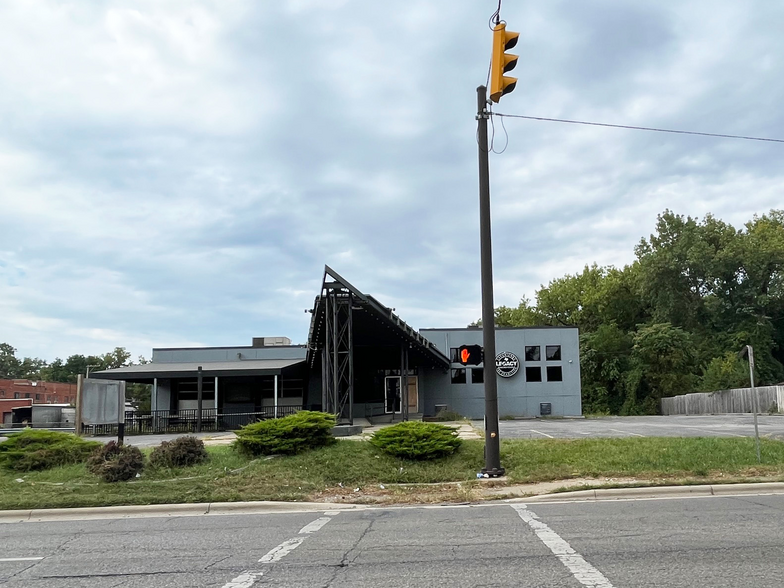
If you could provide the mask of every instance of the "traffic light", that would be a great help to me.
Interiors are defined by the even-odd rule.
[[[494,28],[491,66],[490,97],[493,102],[498,103],[502,96],[513,91],[516,85],[517,78],[504,76],[506,72],[511,71],[517,64],[518,56],[504,53],[517,45],[519,33],[506,30],[506,23],[499,23]]]
[[[458,362],[464,365],[477,365],[483,362],[483,348],[479,345],[463,345],[458,348]]]

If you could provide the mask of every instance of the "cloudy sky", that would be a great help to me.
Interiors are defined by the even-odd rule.
[[[47,359],[108,351],[118,345],[149,358],[151,347],[248,344],[253,336],[285,336],[303,344],[325,263],[392,308],[414,327],[464,326],[480,316],[476,111],[476,87],[486,81],[492,36],[487,24],[496,0],[372,2],[342,0],[65,2],[27,0],[0,4],[0,232],[0,339],[18,348],[18,355]],[[696,0],[506,0],[501,15],[520,36],[517,89],[495,107],[498,112],[784,138],[784,4],[763,0],[740,2]],[[633,244],[649,234],[663,209],[700,217],[709,212],[736,225],[784,204],[784,145],[505,119],[509,147],[490,158],[496,304],[514,305],[552,279],[581,270],[586,263],[622,265],[633,260]],[[495,146],[500,149],[507,140],[497,121]]]

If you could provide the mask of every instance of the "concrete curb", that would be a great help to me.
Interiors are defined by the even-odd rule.
[[[592,489],[552,494],[540,495],[524,498],[510,499],[506,502],[562,502],[627,500],[645,498],[672,498],[702,496],[728,496],[750,494],[784,494],[784,483],[780,482],[770,483],[749,483],[729,484],[647,487]]]
[[[211,516],[269,514],[284,514],[328,511],[333,510],[355,510],[401,508],[399,505],[293,502],[260,501],[256,502],[233,502],[145,505],[77,508],[12,510],[0,511],[0,524],[11,523],[109,519],[161,518],[191,516]],[[593,502],[619,500],[720,496],[761,495],[784,494],[784,482],[705,485],[593,489],[509,499],[502,501],[482,501],[476,505],[496,505],[506,503],[557,503],[587,501]],[[411,504],[404,507],[425,507],[433,509],[434,505]]]
[[[297,502],[237,502],[145,505],[52,509],[14,510],[0,511],[0,524],[7,523],[77,520],[150,518],[157,517],[208,516],[285,513],[314,512],[333,510],[353,510],[365,508],[365,505]]]

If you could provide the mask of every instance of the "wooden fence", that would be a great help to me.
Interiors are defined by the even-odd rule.
[[[727,414],[732,413],[750,413],[754,411],[752,388],[741,388],[705,393],[696,393],[664,398],[660,401],[661,414],[669,415]],[[784,411],[784,386],[765,386],[755,388],[758,396],[758,410],[763,413]]]

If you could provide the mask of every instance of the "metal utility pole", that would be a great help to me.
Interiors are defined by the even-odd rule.
[[[750,374],[750,383],[752,395],[754,416],[755,440],[758,463],[761,463],[760,440],[759,436],[758,421],[759,404],[754,379],[754,362],[753,349],[751,345],[746,345],[745,350],[748,354]]]
[[[493,290],[490,201],[489,180],[489,167],[487,121],[490,116],[487,107],[487,88],[480,85],[477,89],[477,104],[480,216],[482,319],[484,358],[485,430],[485,467],[481,472],[492,477],[503,476],[505,471],[500,464],[500,443],[498,414],[495,336]]]

